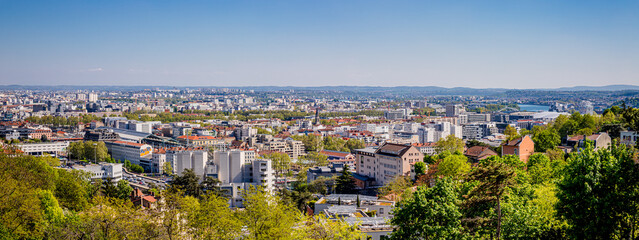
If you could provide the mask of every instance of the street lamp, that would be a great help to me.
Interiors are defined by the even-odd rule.
[[[94,162],[97,163],[97,143],[93,143],[94,149]]]

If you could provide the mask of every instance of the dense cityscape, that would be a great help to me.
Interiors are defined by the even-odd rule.
[[[433,1],[325,0],[321,1],[261,0],[189,0],[171,1],[141,0],[78,1],[0,0],[0,240],[500,240],[504,239],[639,240],[639,1]]]
[[[60,239],[276,239],[553,238],[637,238],[639,171],[635,149],[638,141],[639,91],[625,85],[626,90],[579,90],[575,89],[529,90],[477,89],[474,95],[454,89],[416,90],[377,87],[363,90],[352,87],[314,88],[256,88],[78,87],[74,90],[51,87],[5,87],[0,94],[2,106],[0,132],[3,142],[0,234],[7,238]],[[616,204],[599,204],[605,199]],[[599,218],[605,212],[610,218]]]

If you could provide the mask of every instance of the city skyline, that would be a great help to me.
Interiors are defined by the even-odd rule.
[[[107,3],[0,1],[0,33],[4,36],[0,41],[0,85],[107,85],[130,86],[209,86],[232,87],[257,86],[422,86],[529,89],[627,84],[639,85],[639,32],[634,30],[639,26],[639,3],[628,1],[605,3],[593,1],[561,2],[544,1],[532,3],[491,1],[450,3],[434,2],[329,1],[321,2],[260,2],[256,1],[165,3],[146,1],[111,1]]]

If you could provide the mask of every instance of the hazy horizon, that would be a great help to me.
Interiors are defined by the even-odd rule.
[[[322,86],[424,86],[523,89],[541,89],[582,86],[639,85],[639,6],[639,1],[537,1],[533,2],[487,1],[436,2],[426,1],[323,1],[319,2],[269,1],[181,1],[177,2],[129,1],[90,2],[84,1],[0,1],[0,85],[171,86],[209,86],[232,87],[269,86],[315,87]]]

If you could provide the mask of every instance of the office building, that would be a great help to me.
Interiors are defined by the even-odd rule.
[[[133,164],[139,165],[144,168],[145,172],[158,172],[158,168],[162,168],[161,164],[156,162],[155,164],[153,161],[153,147],[150,145],[132,142],[124,141],[106,141],[105,144],[108,149],[110,155],[116,160],[120,162],[129,161]]]
[[[25,153],[31,155],[39,155],[50,154],[56,156],[60,154],[66,153],[69,145],[68,141],[63,142],[54,142],[32,143],[27,143],[17,144],[16,146]]]

